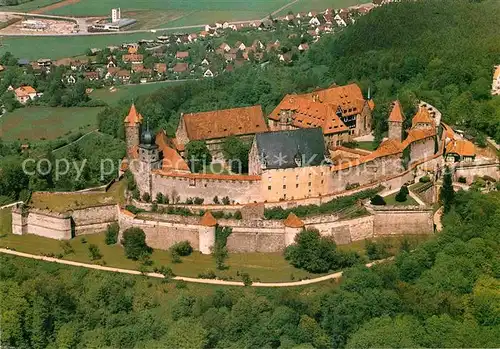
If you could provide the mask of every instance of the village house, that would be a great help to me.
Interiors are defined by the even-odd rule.
[[[159,75],[165,74],[167,71],[167,64],[165,63],[155,63],[154,67],[154,71]]]
[[[246,107],[195,113],[181,115],[175,138],[177,146],[177,150],[183,153],[187,144],[191,141],[205,141],[215,161],[224,159],[222,148],[224,139],[231,136],[235,136],[245,140],[250,141],[256,133],[267,132],[268,128],[260,105],[259,106]]]
[[[123,83],[127,83],[130,80],[131,76],[130,72],[127,70],[118,70],[115,75],[116,78]]]
[[[173,72],[178,74],[183,73],[187,71],[188,71],[189,66],[188,63],[178,63],[174,65],[172,69]]]
[[[189,58],[189,51],[178,51],[176,54],[176,59],[181,60],[183,60]]]
[[[190,43],[196,42],[198,38],[198,34],[194,33],[190,33],[192,34],[189,34],[187,38]]]
[[[91,81],[95,81],[99,79],[99,73],[95,71],[91,71],[89,72],[84,72],[84,78],[89,80]]]
[[[76,79],[73,74],[70,74],[66,76],[66,83],[69,84],[74,84],[76,83]]]
[[[298,46],[298,50],[302,52],[309,50],[309,45],[307,43],[303,43]]]
[[[20,86],[20,87],[14,90],[14,93],[16,98],[18,102],[22,104],[26,104],[29,100],[33,100],[37,97],[38,97],[37,91],[31,86]]]
[[[143,63],[143,55],[141,54],[127,54],[122,57],[124,63],[140,64]]]
[[[207,66],[211,64],[210,63],[206,58],[201,62],[201,65]]]
[[[244,51],[246,49],[246,45],[240,41],[238,41],[237,43],[236,41],[235,48],[241,51]]]
[[[209,69],[208,69],[204,72],[203,77],[207,78],[211,78],[214,77],[214,73]]]

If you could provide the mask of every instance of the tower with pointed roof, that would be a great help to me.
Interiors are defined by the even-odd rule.
[[[125,135],[127,151],[127,156],[130,158],[136,158],[137,154],[138,147],[140,143],[140,131],[141,125],[143,118],[141,114],[137,111],[135,106],[132,102],[132,105],[128,114],[124,120],[125,131]]]
[[[389,116],[388,123],[389,128],[388,137],[389,139],[396,140],[400,142],[402,141],[402,136],[403,122],[404,118],[402,108],[400,102],[397,100],[393,102],[391,112]]]

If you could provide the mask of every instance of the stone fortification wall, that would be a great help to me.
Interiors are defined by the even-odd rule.
[[[60,214],[48,211],[31,209],[26,217],[26,233],[54,239],[65,240],[73,237],[71,219],[68,214]]]
[[[373,224],[374,236],[395,235],[422,234],[430,234],[434,232],[433,215],[432,208],[428,207],[402,206],[372,206],[370,209],[373,214],[374,223]]]
[[[423,159],[430,158],[434,155],[435,146],[435,142],[434,137],[428,138],[411,143],[410,148],[410,156],[412,162],[416,162]]]
[[[166,250],[176,243],[187,240],[195,250],[199,250],[199,231],[201,227],[198,225],[199,217],[185,217],[175,216],[178,218],[167,221],[168,217],[163,217],[160,215],[150,215],[138,217],[131,216],[122,211],[119,213],[120,239],[124,230],[133,227],[137,227],[142,229],[146,235],[146,241],[148,245],[155,249],[161,249]]]
[[[117,205],[104,205],[75,210],[70,213],[75,225],[75,236],[86,234],[98,233],[106,230],[108,225],[117,221]]]
[[[496,180],[500,180],[500,165],[497,161],[496,163],[476,163],[466,164],[460,165],[455,167],[454,180],[457,181],[461,177],[465,177],[468,184],[472,183],[476,176],[482,177],[486,175],[496,179]]]
[[[355,241],[373,238],[374,236],[373,216],[363,217],[349,220],[339,221],[325,222],[317,224],[307,224],[305,228],[312,227],[318,229],[321,235],[333,237],[336,243],[340,245],[350,243]]]
[[[204,199],[205,203],[212,203],[215,196],[221,198],[227,195],[231,201],[242,204],[256,202],[262,202],[260,180],[232,180],[214,177],[210,179],[210,175],[202,176],[191,175],[187,176],[167,176],[156,173],[152,173],[152,197],[155,198],[158,193],[162,193],[170,198],[170,202],[174,202],[171,197],[177,198],[181,202],[185,202],[189,198],[199,197]]]

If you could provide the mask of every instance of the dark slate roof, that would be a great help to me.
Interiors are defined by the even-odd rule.
[[[267,169],[280,169],[320,165],[325,160],[325,149],[322,128],[305,128],[305,129],[271,132],[256,134],[256,142],[258,151],[261,161]]]

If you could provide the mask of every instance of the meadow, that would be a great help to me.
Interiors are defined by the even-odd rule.
[[[19,108],[12,112],[8,112],[0,118],[0,138],[9,141],[18,140],[44,140],[42,139],[52,140],[70,133],[78,131],[84,133],[97,128],[97,115],[102,108],[86,108],[38,107]]]
[[[294,13],[314,11],[323,11],[328,8],[338,9],[369,2],[370,1],[358,0],[300,0],[295,3],[284,10],[279,12],[277,15],[286,15],[290,10]]]
[[[25,12],[30,12],[46,6],[52,5],[52,4],[60,2],[62,0],[35,0],[31,1],[25,2],[16,6],[1,6],[0,9],[2,11]]]

